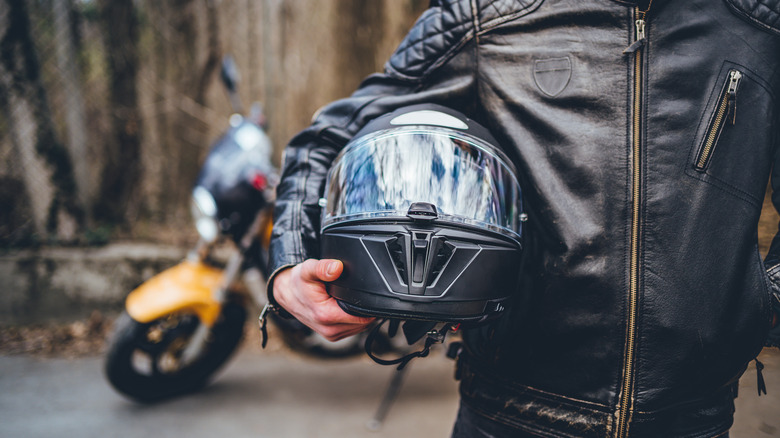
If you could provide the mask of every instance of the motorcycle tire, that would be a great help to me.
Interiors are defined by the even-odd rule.
[[[335,342],[329,341],[297,320],[293,319],[285,319],[272,314],[271,319],[279,328],[286,345],[296,352],[309,356],[321,359],[342,359],[365,354],[365,342],[368,336],[369,330]],[[391,339],[385,328],[375,338],[373,348],[379,353],[385,353],[405,351],[406,347]]]
[[[363,335],[357,335],[334,342],[329,341],[306,326],[295,319],[285,319],[272,315],[272,319],[277,327],[286,345],[296,352],[312,357],[324,359],[338,359],[356,356],[363,353],[364,349]]]
[[[215,372],[228,360],[241,342],[247,312],[242,304],[229,300],[223,307],[220,317],[211,329],[201,351],[195,358],[179,367],[174,365],[199,323],[195,314],[176,314],[147,323],[137,322],[124,311],[116,321],[113,335],[109,340],[104,369],[107,379],[116,390],[135,401],[149,403],[196,391],[206,385]]]

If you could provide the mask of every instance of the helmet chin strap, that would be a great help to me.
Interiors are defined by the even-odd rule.
[[[457,325],[450,323],[421,323],[417,321],[406,321],[403,328],[404,334],[410,346],[425,335],[425,341],[423,349],[395,359],[383,359],[375,355],[372,350],[373,344],[381,328],[389,319],[385,318],[371,330],[365,342],[365,351],[370,358],[377,363],[383,365],[398,365],[397,370],[401,370],[413,359],[417,357],[425,357],[429,355],[431,347],[435,344],[439,343],[443,343],[448,332],[457,330]],[[390,335],[393,336],[397,330],[398,320],[391,320],[391,328]],[[426,333],[420,334],[418,330],[426,326]],[[412,324],[407,330],[406,326]]]

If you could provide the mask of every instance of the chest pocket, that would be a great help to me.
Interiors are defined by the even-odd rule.
[[[765,190],[765,181],[770,168],[774,140],[774,101],[768,85],[754,73],[745,67],[731,62],[725,62],[712,89],[696,133],[685,171],[688,175],[712,185],[760,208]]]

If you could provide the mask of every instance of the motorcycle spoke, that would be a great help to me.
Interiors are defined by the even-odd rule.
[[[134,362],[139,370],[149,375],[158,376],[177,372],[181,367],[180,356],[198,325],[198,320],[192,315],[175,315],[168,318],[160,320],[150,325],[137,342]]]

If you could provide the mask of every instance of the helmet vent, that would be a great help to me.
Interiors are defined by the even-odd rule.
[[[388,241],[386,245],[398,273],[403,284],[406,284],[407,275],[404,245],[404,236],[400,235],[395,238],[395,239]]]
[[[431,286],[438,278],[442,270],[453,255],[454,247],[451,243],[444,241],[439,246],[433,262],[426,286]]]

